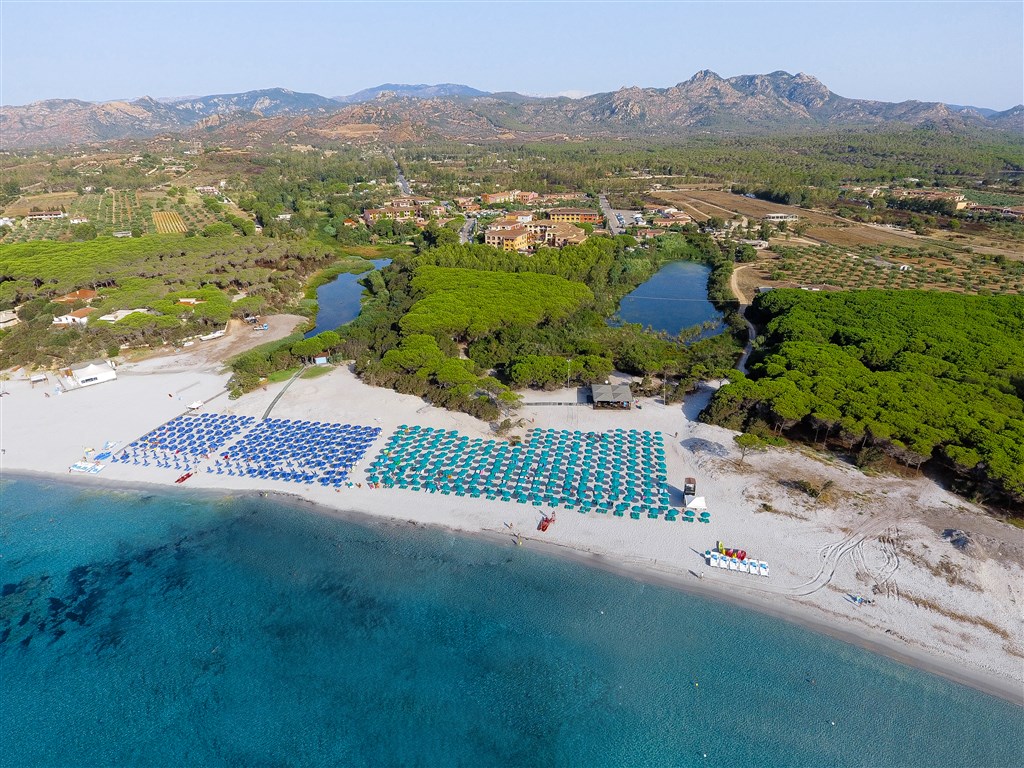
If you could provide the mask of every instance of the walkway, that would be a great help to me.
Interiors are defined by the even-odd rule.
[[[307,366],[303,365],[288,381],[282,389],[272,401],[264,413],[261,419],[264,421],[268,419],[273,409],[286,392],[293,382],[306,370]]]

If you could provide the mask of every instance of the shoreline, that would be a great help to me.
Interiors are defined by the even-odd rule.
[[[731,605],[777,619],[883,657],[1024,708],[1024,691],[1010,681],[976,670],[967,670],[897,641],[887,641],[866,629],[859,631],[827,622],[799,603],[787,602],[773,603],[745,593],[742,587],[727,588],[695,578],[689,573],[657,569],[655,560],[645,564],[616,562],[604,554],[563,545],[522,534],[523,545],[547,557],[555,557],[636,581]],[[467,529],[436,523],[416,521],[402,516],[383,516],[370,512],[327,505],[299,494],[276,490],[237,490],[228,488],[192,486],[183,490],[188,496],[206,500],[260,499],[367,527],[388,526],[411,528],[429,528],[500,546],[511,546],[510,536],[497,529]],[[166,484],[158,482],[111,480],[72,475],[67,476],[40,470],[7,470],[0,482],[23,480],[71,485],[78,488],[113,493],[128,491],[172,493]]]
[[[368,525],[371,521],[432,527],[506,544],[518,533],[530,548],[634,579],[741,606],[776,617],[1021,705],[1024,701],[1024,541],[1015,530],[925,478],[869,477],[828,455],[777,448],[741,460],[730,430],[697,421],[714,388],[706,385],[680,405],[667,406],[653,398],[639,398],[640,407],[629,411],[600,411],[563,403],[577,401],[577,391],[531,392],[532,404],[521,407],[513,432],[522,438],[528,428],[597,432],[620,429],[661,432],[673,507],[679,508],[683,478],[695,477],[712,515],[707,525],[559,510],[557,523],[544,533],[536,531],[541,507],[398,488],[370,489],[366,483],[368,465],[402,424],[448,430],[470,439],[497,440],[489,425],[468,415],[434,408],[419,398],[369,386],[343,366],[306,380],[268,385],[235,401],[221,396],[228,375],[204,353],[193,352],[122,364],[116,381],[51,397],[22,378],[9,379],[0,405],[0,479],[20,476],[105,491],[172,489],[168,493],[213,499],[267,496],[277,503],[315,505],[317,512]],[[349,480],[363,486],[335,488],[208,472],[204,466],[178,491],[176,470],[109,463],[99,475],[72,476],[69,466],[106,444],[124,445],[182,413],[193,400],[203,402],[202,413],[260,418],[271,409],[274,418],[379,427],[381,431],[352,469]],[[717,543],[748,550],[753,558],[771,562],[770,579],[707,567],[702,554]],[[800,487],[826,484],[833,490],[828,500],[812,499]],[[944,531],[968,531],[970,548],[954,548]],[[875,598],[870,605],[855,605],[857,595]]]

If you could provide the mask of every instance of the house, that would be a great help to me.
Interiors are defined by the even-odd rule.
[[[105,314],[99,317],[98,320],[114,323],[130,315],[138,313],[149,314],[153,314],[153,312],[146,308],[137,308],[135,309],[124,309]]]
[[[177,300],[177,304],[183,305],[194,306],[198,304],[205,303],[205,300],[198,299],[193,297],[184,297]]]
[[[554,221],[568,222],[576,224],[581,223],[599,224],[603,223],[603,215],[599,212],[592,209],[576,208],[557,208],[549,210],[549,218]]]
[[[488,230],[496,232],[514,230],[522,227],[522,224],[515,219],[506,217],[494,221],[489,225]]]
[[[56,325],[71,326],[76,325],[83,326],[87,325],[89,316],[99,310],[89,307],[79,309],[65,315],[54,317],[52,323]]]
[[[525,224],[531,222],[533,219],[533,214],[529,211],[514,211],[507,214],[506,218],[514,220],[521,224]]]
[[[293,213],[283,213],[275,216],[276,221],[290,221],[292,217]]]
[[[84,217],[74,217],[70,219],[70,224],[74,225],[79,224],[88,223],[88,218]]]
[[[219,193],[218,187],[208,186],[198,186],[194,188],[197,193],[203,196],[216,197]]]
[[[116,371],[112,363],[106,360],[94,360],[92,361],[71,366],[69,370],[71,376],[77,385],[83,387],[117,379]]]
[[[345,218],[343,222],[343,226],[347,228],[355,228],[358,226],[358,222],[351,218]]]
[[[496,231],[489,229],[485,234],[485,243],[506,251],[518,251],[527,249],[529,245],[529,233],[524,227],[512,228],[514,229]]]
[[[799,220],[798,216],[792,214],[776,213],[765,214],[762,220],[769,223],[795,222]]]
[[[0,217],[0,227],[6,226],[7,227],[12,227],[15,223],[15,219],[8,217]]]
[[[554,222],[550,220],[542,220],[531,222],[526,225],[526,229],[531,235],[532,241],[537,244],[541,244],[551,247],[561,247],[579,244],[587,240],[588,235],[585,231],[574,225],[566,222]]]
[[[481,194],[481,200],[484,205],[501,204],[511,202],[513,202],[518,191],[509,191],[505,192],[502,192],[486,194]]]
[[[97,291],[90,289],[80,289],[52,300],[56,303],[73,303],[79,301],[90,302],[97,297]]]
[[[112,233],[113,236],[119,238],[132,238],[132,231],[123,230],[121,231],[116,231]]]
[[[515,201],[520,204],[531,204],[538,200],[539,196],[537,192],[523,191],[515,191]]]
[[[633,396],[629,386],[624,384],[592,384],[591,389],[593,404],[595,409],[612,409],[629,410],[632,404]]]
[[[370,225],[377,221],[385,219],[398,220],[414,220],[417,216],[417,212],[414,208],[391,207],[374,209],[366,209],[363,214],[365,222]]]
[[[459,207],[465,209],[469,205],[474,204],[476,199],[474,196],[458,196],[454,198],[455,204]]]
[[[40,211],[36,212],[31,212],[24,217],[24,222],[56,220],[66,217],[66,213],[62,211]]]

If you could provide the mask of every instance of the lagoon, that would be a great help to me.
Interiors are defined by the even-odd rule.
[[[712,268],[703,264],[690,261],[675,261],[666,265],[648,280],[622,299],[618,312],[618,318],[624,323],[636,323],[673,336],[677,335],[681,330],[710,321],[721,321],[722,315],[707,298],[707,280]],[[701,334],[700,338],[706,338],[721,332],[722,327]]]
[[[354,320],[360,312],[363,289],[360,281],[366,277],[367,271],[358,274],[348,273],[339,274],[335,279],[317,288],[318,309],[315,328],[306,334],[306,339],[325,331],[334,330]],[[372,261],[373,269],[380,269],[390,264],[391,259],[379,259]]]

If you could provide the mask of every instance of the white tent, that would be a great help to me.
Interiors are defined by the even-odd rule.
[[[107,360],[95,360],[89,362],[71,366],[70,370],[73,377],[78,386],[86,386],[114,380],[118,377],[113,367]]]
[[[707,506],[705,498],[706,497],[694,497],[686,506],[686,510],[703,511],[707,510]]]

